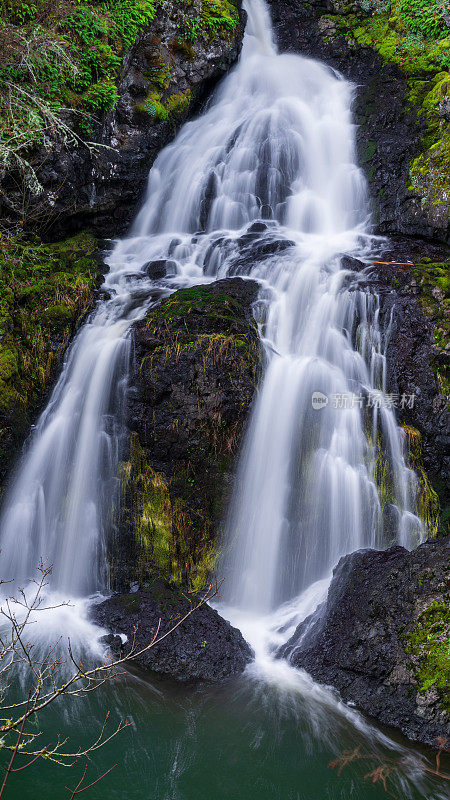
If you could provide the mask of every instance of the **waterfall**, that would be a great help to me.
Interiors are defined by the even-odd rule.
[[[413,513],[414,477],[402,458],[402,437],[392,410],[382,404],[385,388],[384,338],[376,298],[363,293],[359,276],[342,267],[343,253],[368,259],[371,247],[365,180],[355,161],[354,130],[351,119],[352,87],[325,65],[294,55],[277,53],[264,0],[247,0],[248,21],[240,63],[222,82],[204,115],[184,126],[173,143],[160,153],[150,173],[147,198],[128,237],[118,242],[110,258],[106,287],[112,298],[100,305],[75,339],[49,403],[34,430],[6,498],[0,522],[3,576],[25,581],[41,556],[53,563],[52,586],[73,596],[85,595],[107,585],[104,544],[117,489],[117,470],[121,447],[122,411],[129,357],[129,329],[155,299],[178,288],[235,275],[257,279],[262,287],[256,311],[266,355],[265,371],[248,430],[230,513],[222,569],[227,576],[227,598],[239,607],[268,611],[327,574],[341,555],[363,546],[383,546],[386,542],[376,477],[381,450],[389,478],[389,497],[395,520],[394,538],[411,547],[420,535],[420,522]],[[156,283],[147,276],[148,262],[165,260],[168,275]],[[363,408],[368,398],[379,398],[370,410]],[[324,405],[313,407],[314,396]]]

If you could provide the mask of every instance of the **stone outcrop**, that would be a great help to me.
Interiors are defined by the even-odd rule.
[[[450,290],[448,276],[450,262],[447,249],[418,240],[397,237],[387,242],[383,252],[369,265],[346,257],[344,266],[363,274],[365,290],[377,293],[380,304],[380,323],[385,332],[389,331],[386,344],[387,370],[387,391],[395,395],[413,397],[412,405],[398,408],[397,416],[409,438],[410,465],[419,477],[419,496],[424,490],[424,501],[429,502],[431,498],[428,478],[438,495],[442,511],[440,529],[442,533],[448,533],[450,497],[450,411],[448,402],[450,367]]]
[[[345,700],[354,703],[356,707],[385,724],[398,728],[409,738],[429,744],[435,744],[438,737],[448,738],[450,734],[450,667],[448,653],[450,630],[450,542],[447,538],[436,542],[426,542],[410,553],[398,546],[385,551],[363,550],[342,558],[335,570],[327,599],[313,615],[300,624],[290,641],[280,649],[279,655],[288,658],[293,665],[306,669],[317,681],[337,688]]]
[[[29,192],[16,177],[7,175],[3,186],[13,205],[26,209],[25,225],[52,239],[88,227],[101,237],[116,236],[125,230],[135,215],[137,206],[145,190],[149,171],[159,151],[170,141],[187,118],[198,111],[217,83],[227,72],[239,55],[246,16],[238,1],[240,23],[235,30],[198,37],[193,44],[182,34],[196,10],[194,4],[185,20],[182,9],[174,2],[167,2],[158,6],[155,18],[141,33],[125,57],[118,87],[119,100],[113,110],[91,122],[93,129],[89,136],[94,146],[73,146],[56,139],[50,151],[36,150],[30,161],[44,190],[36,196]],[[67,110],[63,118],[70,127],[77,127],[77,115]],[[0,206],[0,214],[9,215],[8,208]]]
[[[376,231],[383,234],[400,234],[449,241],[448,160],[448,124],[441,115],[436,93],[445,87],[445,67],[439,67],[440,45],[436,44],[437,54],[431,46],[417,53],[413,47],[408,51],[408,30],[402,36],[390,27],[389,14],[378,13],[366,3],[337,0],[268,0],[280,49],[319,59],[337,70],[355,85],[354,115],[357,126],[358,161],[363,166],[368,179]],[[425,135],[439,143],[428,151],[422,139]],[[424,174],[429,174],[431,186],[424,184]],[[397,35],[398,43],[394,46],[393,41]]]
[[[131,438],[130,457],[122,468],[123,500],[116,538],[111,542],[110,571],[113,586],[124,589],[134,580],[144,582],[155,575],[200,588],[213,568],[217,554],[216,540],[232,485],[235,462],[260,372],[261,354],[257,328],[250,309],[259,289],[255,282],[233,277],[209,285],[180,290],[151,311],[134,330],[135,368],[131,378],[127,415]]]
[[[184,683],[219,682],[241,673],[252,659],[252,651],[238,630],[234,628],[206,603],[198,608],[164,640],[133,659],[133,663],[145,670],[149,670]],[[158,580],[145,590],[125,595],[117,595],[94,607],[92,613],[97,623],[112,631],[105,640],[115,655],[127,654],[134,641],[134,652],[143,648],[152,641],[159,627],[158,637],[162,636],[187,614],[198,598],[185,596]],[[127,642],[123,645],[120,634],[127,636]]]

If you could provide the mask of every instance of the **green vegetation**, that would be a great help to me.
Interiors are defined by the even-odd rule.
[[[414,676],[417,681],[419,693],[424,693],[434,687],[442,697],[445,707],[450,711],[450,695],[449,691],[450,683],[450,610],[448,603],[435,601],[419,615],[417,627],[407,637],[407,652],[411,653],[417,660],[419,665]]]
[[[25,4],[16,0],[0,0],[0,180],[8,171],[18,170],[28,190],[37,195],[41,189],[30,155],[37,144],[49,150],[57,139],[75,146],[82,142],[91,148],[98,146],[86,141],[94,135],[96,122],[106,112],[115,107],[119,97],[117,87],[125,54],[136,39],[138,33],[152,22],[160,6],[174,19],[178,31],[173,50],[184,48],[193,54],[195,42],[200,37],[212,40],[218,35],[225,37],[232,35],[238,24],[239,18],[235,5],[227,0],[100,0],[37,0]],[[191,95],[172,93],[163,99],[161,94],[169,88],[171,67],[167,53],[162,64],[157,45],[154,63],[149,64],[149,77],[154,87],[141,109],[163,121],[186,110]]]
[[[433,537],[437,536],[439,530],[440,514],[440,504],[438,496],[431,484],[423,467],[422,452],[422,438],[420,432],[411,426],[404,425],[403,428],[407,437],[408,443],[408,458],[410,468],[414,470],[418,480],[416,503],[417,504],[416,511],[424,526],[429,537]]]
[[[122,483],[127,499],[137,555],[135,575],[141,581],[152,579],[156,576],[180,585],[186,585],[195,592],[202,589],[213,570],[217,556],[216,548],[211,538],[211,522],[205,519],[202,531],[198,532],[198,525],[194,530],[194,522],[185,503],[179,498],[171,497],[170,485],[162,474],[154,471],[150,464],[136,434],[132,434],[130,450],[130,459],[122,466]]]
[[[166,101],[163,101],[161,93],[155,90],[150,92],[145,102],[136,106],[136,109],[142,113],[146,113],[160,121],[167,121],[175,119],[179,115],[185,113],[189,106],[191,98],[191,92],[189,89],[186,93],[170,94]]]
[[[238,301],[222,292],[214,293],[208,288],[193,289],[180,290],[152,312],[145,327],[149,334],[161,343],[153,349],[151,355],[145,358],[141,366],[152,369],[159,362],[167,363],[171,359],[178,361],[182,354],[196,351],[201,354],[204,372],[208,368],[222,365],[225,361],[230,362],[236,377],[252,374],[255,385],[257,381],[255,366],[259,361],[258,338],[248,337],[240,327],[236,329],[236,323],[242,315],[242,308]],[[199,315],[207,322],[211,322],[214,330],[201,332],[182,323],[185,320]],[[245,327],[249,326],[256,332],[256,325],[253,320],[244,321]],[[167,322],[172,323],[170,336],[168,334]],[[222,325],[223,331],[217,331],[218,325]]]
[[[41,394],[48,381],[53,361],[65,348],[74,325],[92,305],[98,270],[93,254],[97,248],[95,239],[88,233],[83,233],[65,241],[47,245],[26,241],[17,237],[0,235],[0,412],[15,415],[25,412]]]
[[[413,273],[418,285],[421,304],[426,315],[433,322],[435,344],[437,349],[437,355],[433,360],[431,366],[438,379],[442,393],[448,398],[450,394],[450,374],[445,355],[445,351],[450,339],[450,262],[432,262],[430,258],[424,257],[413,268]]]
[[[403,21],[409,31],[425,38],[444,38],[449,34],[445,23],[445,13],[450,13],[450,4],[443,0],[399,0],[397,8],[400,19]]]
[[[450,92],[450,31],[444,18],[450,14],[450,2],[444,0],[359,0],[359,9],[355,12],[355,4],[344,5],[338,0],[332,0],[336,13],[322,17],[329,22],[324,30],[327,36],[345,36],[351,44],[369,46],[376,50],[386,62],[393,62],[404,72],[407,82],[411,107],[417,110],[418,118],[424,129],[422,152],[410,165],[410,190],[421,197],[421,203],[429,218],[430,224],[445,228],[450,208],[450,140],[449,123],[440,113],[442,103],[448,100]]]
[[[234,32],[238,24],[239,19],[237,10],[234,4],[228,0],[204,0],[200,4],[194,0],[184,0],[184,5],[195,11],[192,17],[185,19],[184,26],[184,37],[189,41],[193,42],[200,36],[205,36],[211,40],[218,34],[223,36]]]
[[[204,317],[217,321],[235,323],[237,318],[242,315],[242,308],[239,302],[224,292],[212,292],[209,287],[192,289],[183,289],[179,290],[161,305],[153,311],[149,321],[149,325],[158,320],[175,321],[182,317],[200,314]]]
[[[75,145],[81,141],[81,137],[92,133],[91,116],[112,109],[118,100],[116,84],[122,64],[122,57],[135,38],[139,30],[154,18],[156,3],[152,0],[102,0],[90,3],[76,0],[37,0],[29,4],[11,0],[0,0],[0,155],[4,171],[17,168],[23,176],[29,189],[38,194],[40,186],[29,160],[30,149],[39,144],[49,149],[56,138]]]
[[[222,519],[238,442],[256,383],[260,352],[256,325],[253,319],[247,320],[241,302],[212,286],[178,291],[150,312],[138,335],[145,350],[141,359],[139,383],[146,408],[139,423],[139,435],[133,434],[129,459],[123,467],[122,527],[130,532],[132,574],[142,583],[159,577],[185,588],[200,590],[213,570],[217,554],[216,535]],[[155,401],[163,384],[169,388],[163,401]],[[153,452],[160,450],[164,441],[163,452],[155,469]],[[145,428],[145,446],[142,437]]]

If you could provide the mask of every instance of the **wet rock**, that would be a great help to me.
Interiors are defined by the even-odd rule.
[[[450,122],[450,96],[444,97],[439,106],[439,116],[445,120],[445,121]]]
[[[437,542],[427,542],[410,553],[398,545],[386,551],[363,550],[342,558],[335,570],[326,602],[299,626],[291,639],[279,650],[279,655],[289,659],[293,665],[306,669],[317,681],[336,687],[346,701],[351,701],[361,710],[385,724],[398,728],[409,738],[429,744],[436,744],[437,737],[450,737],[447,648],[450,631],[449,583],[450,579],[450,542],[447,538]]]
[[[150,279],[155,280],[165,277],[167,273],[167,266],[168,262],[164,259],[160,260],[152,261],[145,263],[142,268],[142,272],[147,274]]]
[[[419,430],[423,440],[423,464],[440,497],[442,509],[449,505],[450,469],[450,411],[447,397],[450,371],[450,354],[447,349],[450,327],[450,296],[448,282],[448,274],[450,263],[448,248],[407,238],[397,237],[389,242],[380,260],[394,263],[373,264],[367,272],[367,289],[377,292],[380,301],[381,321],[385,331],[390,330],[386,345],[388,392],[413,397],[413,403],[398,409],[399,422]]]
[[[250,225],[247,229],[249,233],[255,233],[255,232],[259,233],[263,232],[267,230],[267,225],[263,222],[257,221]]]
[[[353,257],[345,255],[341,259],[341,265],[342,269],[350,270],[354,272],[360,272],[365,269],[367,265],[359,260]]]
[[[380,325],[385,337],[385,351],[387,362],[387,392],[395,398],[398,422],[404,427],[409,443],[406,454],[419,479],[419,495],[424,477],[438,494],[442,510],[440,527],[441,533],[447,533],[450,502],[450,412],[448,397],[450,374],[450,349],[448,345],[450,328],[450,292],[448,280],[450,265],[449,249],[445,246],[407,237],[394,237],[385,243],[383,252],[367,263],[346,255],[340,260],[343,268],[359,273],[358,281],[348,287],[377,294],[380,310]],[[411,436],[421,436],[420,464],[411,459]]]
[[[400,513],[397,507],[391,503],[386,503],[383,509],[383,530],[387,542],[392,542],[396,541],[399,529]]]
[[[184,683],[201,681],[218,682],[241,673],[252,659],[252,652],[239,630],[233,627],[206,603],[198,609],[164,640],[133,660],[140,667]],[[117,595],[94,607],[91,614],[97,623],[114,632],[104,639],[115,655],[122,655],[127,653],[133,640],[138,651],[150,643],[159,627],[159,637],[171,629],[191,608],[191,602],[184,596],[160,580],[149,587],[133,594]],[[127,641],[124,645],[118,633],[127,635]],[[195,604],[196,598],[190,594],[190,600]]]
[[[240,251],[239,255],[233,259],[232,265],[230,268],[230,274],[238,275],[243,274],[243,275],[250,274],[256,262],[264,260],[269,257],[285,251],[296,245],[295,242],[284,238],[277,238],[268,233],[250,232],[239,238],[236,243]]]
[[[368,181],[373,215],[377,232],[384,234],[401,234],[448,240],[448,214],[429,218],[419,196],[414,196],[409,190],[410,183],[409,170],[410,164],[421,152],[421,129],[424,123],[420,121],[408,101],[410,93],[405,74],[393,63],[383,59],[373,48],[359,44],[354,38],[337,34],[335,22],[330,15],[355,13],[365,18],[368,9],[358,2],[342,4],[339,0],[312,0],[308,3],[298,0],[268,0],[280,50],[319,59],[352,81],[355,87],[353,111],[357,128],[358,163],[362,165]]]
[[[122,590],[133,580],[145,581],[156,576],[200,588],[214,567],[218,535],[233,484],[237,456],[261,369],[261,347],[251,307],[258,295],[258,285],[253,281],[234,278],[218,281],[209,285],[180,290],[149,312],[146,319],[134,327],[135,366],[131,376],[127,410],[127,421],[131,438],[130,450],[124,465],[122,513],[115,536],[111,539],[109,558],[113,587]]]

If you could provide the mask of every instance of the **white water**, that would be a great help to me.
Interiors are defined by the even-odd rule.
[[[161,152],[151,172],[147,199],[128,238],[118,242],[110,258],[110,273],[104,282],[113,299],[102,304],[77,337],[47,408],[36,426],[5,502],[1,520],[2,574],[22,582],[31,577],[40,556],[54,564],[51,587],[66,596],[80,597],[108,587],[103,548],[117,489],[117,465],[121,444],[121,413],[129,356],[129,327],[162,292],[236,274],[257,279],[262,287],[257,313],[266,355],[265,372],[250,423],[229,517],[222,571],[226,578],[226,600],[234,622],[241,625],[257,654],[252,675],[313,695],[315,708],[324,703],[324,693],[306,677],[269,655],[325,595],[330,573],[340,556],[364,546],[383,547],[387,542],[374,476],[377,440],[381,436],[390,467],[392,499],[398,510],[398,526],[390,538],[412,547],[421,535],[421,524],[413,512],[414,477],[404,464],[402,436],[391,410],[384,408],[365,414],[357,403],[351,408],[334,408],[333,396],[372,394],[381,398],[385,389],[385,337],[380,329],[377,299],[358,290],[358,276],[340,268],[344,252],[367,260],[375,243],[369,232],[365,181],[355,162],[354,129],[351,120],[352,87],[320,63],[292,55],[279,55],[273,43],[267,11],[263,0],[247,0],[249,19],[240,65],[222,83],[205,115],[185,125],[173,144]],[[168,259],[169,276],[155,285],[142,269],[147,262]],[[328,406],[317,411],[311,406],[314,391],[328,396]],[[254,221],[265,221],[249,231]]]

